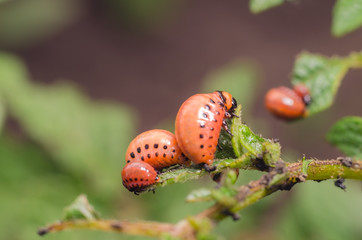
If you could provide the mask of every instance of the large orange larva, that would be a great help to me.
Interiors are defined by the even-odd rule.
[[[233,111],[237,104],[235,99],[228,92],[217,91],[216,92],[207,94],[197,94],[192,96],[183,103],[178,112],[175,124],[175,133],[178,144],[184,154],[196,164],[202,164],[207,171],[211,171],[215,169],[209,166],[213,163],[214,156],[218,142],[219,135],[222,127],[230,133],[225,122],[225,118],[230,118],[234,116]]]

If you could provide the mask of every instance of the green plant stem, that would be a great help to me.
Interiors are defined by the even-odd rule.
[[[176,224],[171,224],[156,222],[133,222],[109,220],[91,220],[93,221],[80,220],[59,222],[39,230],[38,233],[42,235],[67,229],[89,229],[105,231],[113,231],[133,235],[152,236],[156,237],[169,236],[177,237],[183,239],[196,239],[197,233],[204,230],[202,229],[208,227],[209,229],[210,225],[204,226],[203,223],[208,222],[213,226],[228,216],[232,215],[265,197],[279,190],[290,190],[295,184],[310,180],[322,181],[322,180],[343,178],[350,179],[357,179],[362,180],[362,161],[352,160],[344,158],[333,160],[303,160],[308,162],[304,166],[302,161],[286,164],[282,161],[278,162],[276,167],[270,172],[261,177],[259,180],[250,182],[249,184],[241,186],[234,197],[236,201],[235,205],[231,207],[217,203],[195,216],[182,220]]]
[[[353,68],[362,68],[362,52],[352,52],[347,58],[347,59],[349,62],[350,67]]]

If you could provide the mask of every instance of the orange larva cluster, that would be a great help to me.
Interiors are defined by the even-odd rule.
[[[212,171],[216,168],[212,166],[213,160],[216,149],[221,128],[224,128],[229,134],[230,132],[224,119],[234,117],[233,111],[237,104],[235,99],[229,93],[221,91],[217,91],[209,94],[197,94],[192,96],[183,103],[178,112],[175,124],[175,135],[168,131],[157,129],[147,131],[139,135],[130,143],[126,153],[126,164],[122,172],[123,185],[130,191],[136,193],[140,192],[146,187],[157,182],[158,180],[157,172],[172,165],[180,164],[188,167],[192,162],[201,166],[208,171]]]
[[[293,90],[289,88],[282,86],[277,88],[273,88],[268,91],[265,97],[265,105],[268,110],[273,114],[278,117],[287,120],[291,120],[306,116],[307,114],[306,106],[310,104],[311,100],[310,93],[308,88],[302,84],[297,84]]]

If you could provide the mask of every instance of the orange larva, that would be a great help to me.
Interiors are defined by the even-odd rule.
[[[135,138],[129,145],[125,156],[127,162],[138,161],[143,161],[149,164],[154,168],[158,170],[177,164],[190,165],[190,161],[182,152],[178,145],[176,140],[175,135],[168,131],[159,129],[154,129],[142,133]]]
[[[283,119],[290,120],[302,117],[306,115],[306,109],[305,104],[300,96],[291,89],[284,87],[279,87],[277,88],[273,88],[268,91],[265,97],[265,105],[268,110],[276,116]]]
[[[175,124],[175,133],[178,144],[184,154],[196,164],[202,164],[207,171],[211,171],[216,168],[209,168],[213,161],[217,146],[219,135],[222,127],[230,133],[225,122],[225,118],[230,118],[234,116],[233,111],[237,104],[235,99],[228,92],[215,91],[217,92],[206,94],[197,94],[192,96],[183,103],[178,112]]]
[[[136,194],[143,191],[146,187],[151,185],[157,182],[158,181],[158,177],[156,172],[154,168],[150,165],[142,161],[132,161],[134,162],[127,163],[123,169],[122,172],[122,176],[123,184],[130,192],[134,192]]]

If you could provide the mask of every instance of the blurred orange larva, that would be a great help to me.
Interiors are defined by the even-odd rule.
[[[273,88],[268,91],[265,97],[265,105],[268,110],[276,116],[283,119],[290,120],[302,117],[306,115],[306,108],[305,104],[300,96],[295,92],[291,89],[281,86],[283,87]]]

